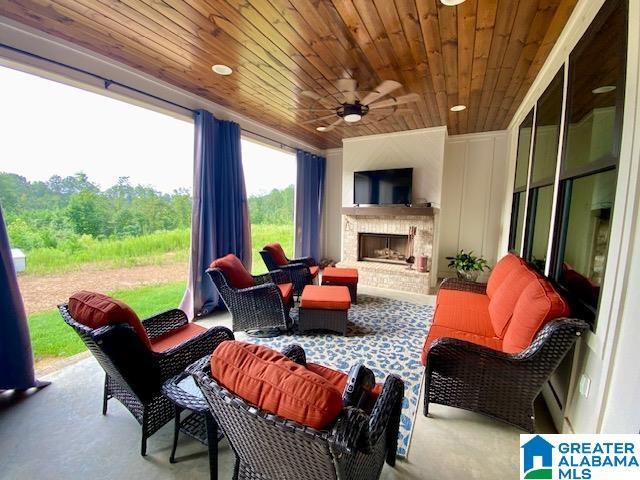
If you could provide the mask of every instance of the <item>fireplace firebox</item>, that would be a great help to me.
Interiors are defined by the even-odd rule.
[[[402,264],[405,264],[408,239],[408,235],[369,233],[358,233],[358,261],[365,261]]]

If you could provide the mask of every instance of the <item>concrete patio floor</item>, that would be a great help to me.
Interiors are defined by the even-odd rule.
[[[38,393],[19,397],[8,392],[0,393],[0,479],[170,479],[177,478],[208,479],[208,460],[205,447],[182,435],[177,452],[178,462],[170,465],[169,457],[172,440],[172,423],[168,424],[149,439],[147,457],[139,456],[140,426],[118,401],[110,401],[108,416],[101,416],[103,372],[93,357],[83,359],[45,377],[53,384]],[[519,461],[519,434],[523,431],[483,416],[450,407],[432,405],[430,418],[426,418],[418,411],[408,458],[397,462],[395,469],[385,465],[381,478],[385,479],[494,480],[517,478]],[[235,457],[224,439],[219,448],[219,479],[231,479]],[[362,287],[361,293],[385,296],[418,303],[433,303],[434,297],[398,293]],[[537,428],[543,432],[554,431],[546,410],[540,401]],[[219,314],[200,322],[205,325],[230,325],[229,314]]]

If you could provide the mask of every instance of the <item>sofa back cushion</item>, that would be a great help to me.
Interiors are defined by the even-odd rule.
[[[492,326],[496,337],[503,338],[508,325],[512,318],[513,311],[520,296],[529,283],[533,281],[537,278],[537,274],[528,267],[522,263],[513,267],[500,286],[494,292],[489,302],[488,308]]]
[[[246,269],[240,260],[233,254],[227,254],[227,255],[212,262],[209,268],[217,268],[222,271],[228,283],[232,288],[239,289],[251,287],[255,284],[252,276]]]
[[[523,259],[511,253],[509,253],[497,262],[490,275],[487,283],[486,292],[488,297],[492,298],[496,291],[503,283],[508,275],[515,269],[524,265]]]
[[[263,249],[268,252],[271,256],[274,262],[279,266],[287,265],[289,262],[283,249],[280,243],[273,243],[266,245]]]
[[[328,380],[289,359],[276,351],[264,346],[235,341],[225,341],[211,355],[211,366],[212,376],[227,389],[259,408],[282,417],[316,429],[322,429],[334,422],[343,408],[341,392]]]
[[[105,326],[120,323],[125,323],[131,326],[134,331],[143,343],[150,349],[151,344],[145,329],[135,312],[126,304],[116,299],[99,293],[87,291],[79,291],[71,296],[68,303],[69,307],[69,311],[74,320],[90,328],[95,329]]]
[[[538,332],[546,323],[557,318],[569,316],[570,312],[567,302],[560,296],[546,279],[537,277],[534,281],[530,282],[520,296],[515,306],[512,318],[505,335],[502,348],[506,353],[517,353],[527,348],[531,343]]]

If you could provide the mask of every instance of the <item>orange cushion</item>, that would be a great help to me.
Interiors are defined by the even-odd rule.
[[[280,266],[287,265],[289,262],[282,247],[279,243],[272,243],[264,246],[263,250],[267,251],[271,256],[273,260],[276,264]]]
[[[151,347],[154,352],[160,353],[166,351],[191,339],[208,330],[204,327],[193,323],[189,323],[173,331],[166,335],[156,338],[151,341]]]
[[[311,363],[307,363],[307,369],[321,376],[327,380],[342,393],[344,391],[348,378],[348,374],[322,365]],[[378,383],[377,382],[372,390],[368,392],[374,401],[380,395],[383,385]]]
[[[293,294],[293,284],[291,283],[287,283],[283,284],[278,284],[277,287],[279,288],[285,305],[287,305],[291,303]]]
[[[494,293],[489,303],[489,311],[494,331],[498,337],[503,338],[508,325],[511,320],[515,306],[521,294],[530,282],[535,281],[538,275],[532,270],[523,264],[514,268],[507,276],[504,281]]]
[[[429,333],[424,343],[421,360],[423,365],[426,365],[427,353],[432,343],[439,338],[445,337],[463,340],[490,348],[496,350],[502,350],[502,340],[495,337],[489,337],[461,331],[449,328],[444,325],[432,325],[429,331]]]
[[[318,275],[319,271],[319,267],[317,266],[309,266],[311,277],[314,278]]]
[[[271,413],[313,428],[322,429],[334,422],[343,407],[341,392],[326,379],[309,370],[305,366],[297,364],[278,352],[264,346],[235,341],[225,341],[216,348],[211,357],[211,369],[213,377],[223,386],[252,404]]]
[[[502,285],[506,278],[514,268],[516,268],[525,264],[523,260],[516,255],[509,253],[497,262],[492,271],[488,280],[486,291],[489,298],[492,298],[497,289]]]
[[[560,296],[546,279],[539,277],[525,288],[515,306],[512,319],[505,334],[503,344],[503,351],[510,353],[520,352],[529,346],[537,333],[545,324],[554,319],[570,315],[570,310],[566,301]]]
[[[151,348],[151,344],[145,330],[136,313],[127,305],[120,301],[105,295],[98,293],[86,291],[80,291],[71,296],[68,303],[71,315],[77,322],[94,329],[113,324],[120,323],[126,323],[130,325],[143,343],[149,348]]]
[[[223,273],[227,281],[232,288],[239,289],[246,288],[254,286],[254,281],[252,276],[246,269],[240,260],[233,254],[229,254],[221,258],[217,259],[211,263],[210,268],[219,268]]]
[[[349,284],[358,283],[358,269],[348,268],[326,267],[323,272],[322,281],[324,282],[348,285]]]
[[[486,306],[486,302],[480,300],[475,304],[469,301],[452,304],[437,304],[434,315],[434,325],[440,325],[455,330],[488,337],[494,337],[495,333],[493,329],[490,315]]]
[[[300,308],[332,310],[348,310],[351,306],[351,300],[348,288],[344,286],[306,285],[300,299]]]
[[[471,304],[479,308],[483,308],[488,310],[489,300],[488,296],[482,294],[464,291],[444,289],[440,289],[437,294],[436,301],[436,305],[467,304]]]

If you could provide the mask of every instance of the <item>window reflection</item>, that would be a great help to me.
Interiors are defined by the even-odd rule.
[[[615,195],[616,177],[616,169],[576,179],[572,181],[569,203],[567,231],[560,282],[591,307],[596,308],[605,268],[611,225],[611,214]]]
[[[546,263],[547,250],[549,238],[553,196],[553,185],[549,185],[538,189],[535,200],[535,214],[533,228],[533,233],[531,243],[531,248],[530,261],[541,271],[543,271]]]
[[[534,151],[531,183],[541,182],[552,183],[555,174],[557,162],[557,157],[562,110],[564,75],[564,69],[560,69],[537,103],[535,137]]]
[[[519,128],[518,147],[517,151],[515,181],[514,186],[515,190],[527,188],[527,179],[529,164],[530,149],[532,136],[533,118],[533,109],[523,121]]]

